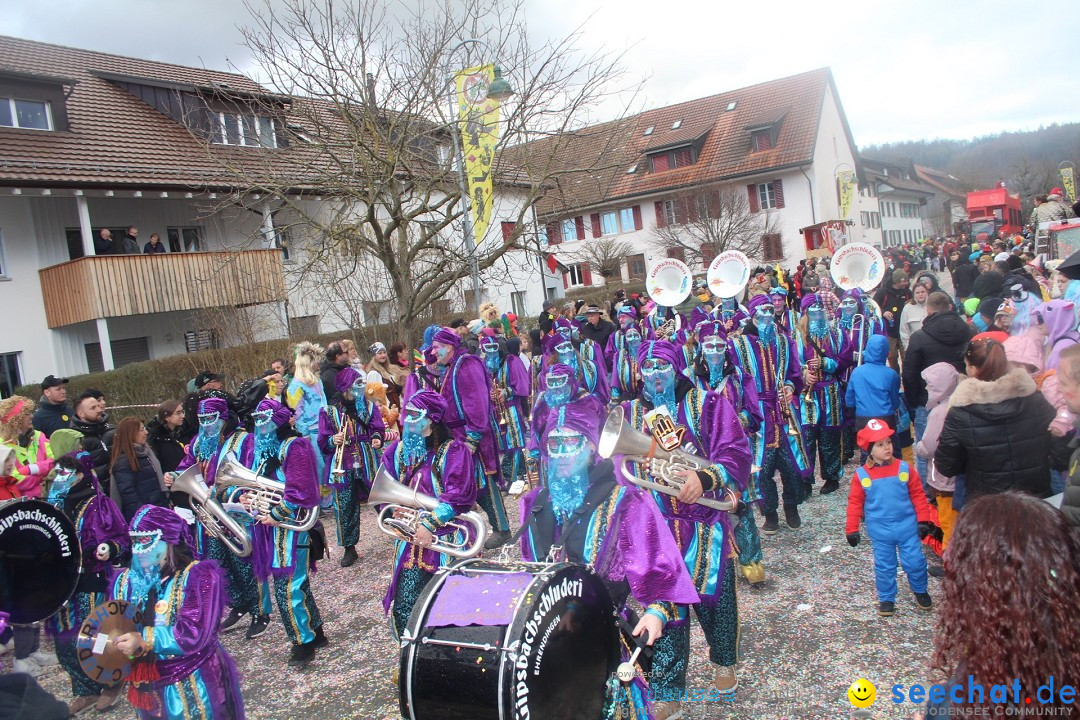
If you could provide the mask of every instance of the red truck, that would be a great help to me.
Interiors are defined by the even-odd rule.
[[[967,194],[967,211],[969,219],[960,230],[976,241],[994,240],[1001,236],[1018,234],[1022,231],[1023,221],[1019,195],[1010,194],[1006,188],[998,187],[990,189],[972,191]]]

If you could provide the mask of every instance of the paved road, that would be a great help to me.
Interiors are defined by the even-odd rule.
[[[926,682],[931,674],[927,667],[935,615],[918,612],[901,574],[897,614],[888,620],[877,617],[872,575],[872,557],[868,542],[853,549],[846,544],[843,531],[845,492],[814,498],[803,507],[804,527],[796,532],[784,527],[778,535],[764,540],[769,580],[764,587],[751,589],[740,581],[741,645],[740,688],[734,703],[688,703],[687,718],[786,718],[835,720],[850,715],[845,689],[856,679],[864,676],[878,687],[874,718],[910,717],[914,708],[892,705],[888,689],[896,683]],[[288,645],[279,623],[255,641],[246,641],[240,632],[223,636],[242,672],[248,717],[257,720],[308,718],[396,718],[396,687],[389,681],[398,656],[381,603],[390,573],[391,548],[375,530],[373,514],[364,517],[361,561],[345,570],[336,561],[324,563],[314,578],[314,588],[331,643],[304,672],[287,668]],[[711,678],[704,639],[694,625],[690,686],[708,688]],[[44,678],[44,686],[64,700],[70,688],[63,672],[56,668]],[[131,711],[123,706],[102,717],[131,717]],[[938,600],[941,584],[932,577],[930,592]]]

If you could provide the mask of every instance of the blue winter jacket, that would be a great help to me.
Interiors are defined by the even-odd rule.
[[[856,417],[892,417],[898,410],[900,399],[900,378],[897,372],[885,364],[889,353],[889,338],[882,335],[871,335],[864,352],[863,364],[852,371],[845,395],[845,406],[854,407]]]

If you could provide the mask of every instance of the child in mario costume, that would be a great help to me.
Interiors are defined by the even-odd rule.
[[[934,511],[928,503],[919,477],[915,469],[905,461],[894,459],[891,437],[894,431],[882,420],[871,419],[857,435],[858,446],[870,454],[864,464],[856,469],[849,494],[846,529],[848,543],[853,547],[860,543],[859,524],[862,515],[873,546],[875,582],[879,598],[879,616],[893,615],[897,589],[897,552],[919,609],[930,611],[933,603],[927,591],[927,564],[921,548],[920,539],[930,532],[936,519]]]

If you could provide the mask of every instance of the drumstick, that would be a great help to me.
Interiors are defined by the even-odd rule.
[[[647,644],[649,639],[649,631],[645,629],[641,637],[640,641],[635,640],[637,646],[628,661],[622,663],[618,666],[616,674],[620,681],[624,682],[628,682],[635,676],[635,664],[640,654]]]

